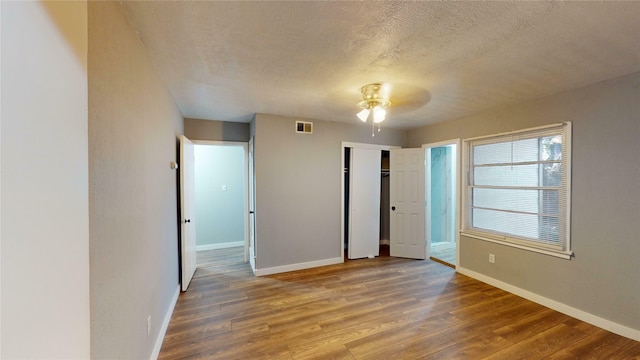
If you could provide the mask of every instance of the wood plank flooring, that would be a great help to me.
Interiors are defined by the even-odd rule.
[[[255,278],[248,265],[243,263],[241,249],[239,255],[230,250],[220,251],[200,255],[201,264],[187,292],[180,295],[158,359],[499,359],[640,359],[640,343],[611,333],[457,273],[451,268],[429,260],[420,261],[386,257],[348,261],[342,264]]]
[[[436,259],[441,261],[444,263],[449,264],[455,266],[456,264],[456,243],[447,242],[443,243],[432,243],[431,245],[430,254],[432,259]]]

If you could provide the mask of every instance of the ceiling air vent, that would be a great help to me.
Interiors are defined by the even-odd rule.
[[[313,123],[311,122],[300,121],[296,121],[295,126],[296,124],[296,133],[312,134],[313,130]]]

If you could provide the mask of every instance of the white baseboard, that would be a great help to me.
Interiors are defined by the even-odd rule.
[[[344,260],[341,256],[337,258],[333,258],[301,263],[287,265],[268,268],[260,269],[255,269],[255,276],[262,276],[292,271],[305,269],[323,266],[336,264],[344,262]]]
[[[178,286],[171,301],[164,318],[159,332],[154,345],[153,351],[150,357],[150,360],[157,360],[160,352],[165,335],[167,330],[176,304],[180,293],[180,286],[178,283]]]
[[[455,269],[460,273],[519,296],[557,311],[598,327],[633,340],[640,341],[640,330],[634,329],[597,316],[579,309],[570,306],[515,286],[487,276],[459,266]]]
[[[197,245],[196,247],[196,251],[214,250],[227,248],[244,246],[244,241],[237,241],[235,242],[230,242],[213,244],[203,245]]]

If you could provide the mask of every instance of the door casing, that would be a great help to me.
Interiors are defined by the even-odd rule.
[[[244,245],[243,254],[244,252],[244,262],[249,262],[250,258],[249,251],[249,230],[250,232],[249,223],[249,163],[248,142],[220,141],[196,140],[192,140],[194,145],[226,146],[233,146],[242,147],[244,155],[243,162],[243,185],[244,192],[243,197],[244,217],[243,221],[244,235],[243,241]]]
[[[455,207],[456,211],[456,230],[455,234],[456,240],[456,262],[455,267],[459,266],[460,259],[459,250],[461,211],[461,198],[460,194],[461,188],[461,138],[426,144],[422,144],[422,148],[425,153],[425,160],[428,149],[442,147],[452,145],[456,145],[456,157],[455,161],[456,177],[456,183],[455,187],[456,195]],[[429,222],[430,224],[429,208],[427,192],[425,190],[425,237],[427,241],[427,248],[430,249],[431,245]],[[430,182],[431,176],[431,171],[427,161],[425,163],[425,189]]]

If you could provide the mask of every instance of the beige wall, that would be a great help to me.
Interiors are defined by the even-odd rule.
[[[0,262],[2,270],[1,324],[2,328],[0,359],[88,359],[90,354],[88,174],[87,113],[87,4],[83,2],[4,2],[0,3],[1,15],[1,107],[2,129],[0,145],[2,157],[1,172],[1,228],[2,252]]]
[[[640,173],[640,72],[629,75],[570,91],[444,123],[422,128],[410,133],[409,142],[412,146],[456,138],[465,138],[566,121],[573,121],[573,148],[571,242],[575,257],[569,261],[462,236],[460,243],[460,266],[509,284],[636,330],[640,330],[640,273],[639,269],[640,249],[640,192],[637,187]],[[496,264],[490,264],[487,257],[490,252],[496,255]]]
[[[254,120],[255,133],[256,199],[257,270],[303,263],[341,258],[341,181],[343,174],[341,163],[343,141],[389,145],[405,145],[407,136],[405,131],[384,128],[372,139],[370,127],[359,124],[354,120],[354,125],[337,122],[311,120],[314,124],[312,135],[295,133],[295,121],[299,119],[271,115],[257,114]]]
[[[91,353],[93,359],[147,359],[152,353],[163,322],[178,287],[176,171],[170,169],[170,162],[176,161],[176,139],[183,131],[183,121],[167,90],[157,76],[141,42],[127,21],[119,2],[89,2],[89,140],[91,299]],[[151,334],[147,336],[147,316],[151,316]]]

